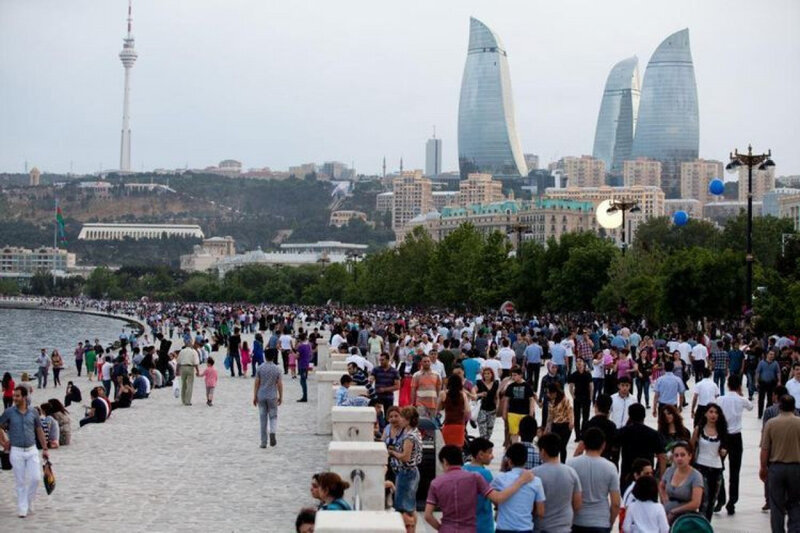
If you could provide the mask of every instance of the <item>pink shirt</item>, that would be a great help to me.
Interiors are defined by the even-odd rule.
[[[494,490],[481,475],[464,470],[458,465],[450,468],[431,482],[426,502],[439,507],[442,512],[441,526],[438,533],[457,533],[476,530],[476,512],[478,501],[478,496],[486,496]]]
[[[215,387],[217,383],[218,377],[218,373],[215,367],[207,367],[203,373],[205,380],[205,385],[208,387]]]

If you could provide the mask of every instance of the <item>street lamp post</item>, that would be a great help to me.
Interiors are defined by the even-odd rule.
[[[627,229],[626,222],[626,212],[636,213],[641,211],[637,201],[612,200],[609,208],[605,211],[609,214],[613,214],[620,210],[622,217],[622,237],[621,235],[622,251],[624,256],[627,247],[626,240]]]
[[[730,162],[726,166],[726,170],[733,172],[737,171],[739,167],[744,165],[748,167],[747,200],[747,219],[746,252],[746,311],[750,311],[752,307],[753,258],[752,243],[752,223],[753,219],[752,206],[753,201],[752,192],[753,166],[758,166],[758,170],[766,170],[776,165],[771,158],[771,149],[765,154],[753,154],[752,146],[748,144],[748,149],[747,154],[740,154],[737,148],[730,156]]]

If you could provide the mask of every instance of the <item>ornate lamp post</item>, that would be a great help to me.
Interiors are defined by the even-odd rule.
[[[626,223],[626,212],[635,213],[641,212],[638,202],[634,201],[616,200],[611,200],[610,205],[605,212],[608,214],[613,214],[619,211],[622,216],[622,238],[621,236],[622,252],[624,256],[627,247],[626,236],[628,229]]]
[[[759,170],[766,170],[776,165],[771,158],[771,149],[765,154],[753,154],[752,146],[748,144],[748,149],[747,154],[740,154],[737,148],[730,156],[730,162],[726,166],[726,170],[733,172],[737,171],[740,166],[747,166],[748,170],[747,197],[747,227],[746,250],[746,312],[752,309],[753,254],[752,249],[752,222],[753,218],[752,209],[752,191],[753,167],[757,166]]]

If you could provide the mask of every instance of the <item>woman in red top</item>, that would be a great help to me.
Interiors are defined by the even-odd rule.
[[[451,375],[447,381],[447,390],[440,393],[438,410],[444,412],[444,420],[442,426],[442,435],[446,445],[453,445],[463,448],[465,439],[466,424],[465,421],[470,419],[470,404],[466,393],[463,389],[463,383],[461,379],[458,375]]]
[[[15,383],[10,374],[11,373],[6,372],[3,376],[2,381],[2,393],[4,409],[8,408],[12,405],[13,401],[13,392],[15,387]]]

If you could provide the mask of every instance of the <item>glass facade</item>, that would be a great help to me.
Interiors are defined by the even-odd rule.
[[[608,173],[618,176],[622,174],[623,161],[630,159],[640,100],[640,86],[638,66],[638,60],[635,56],[618,62],[611,70],[606,82],[597,123],[593,151],[593,157],[604,161]]]
[[[479,20],[471,17],[468,53],[462,80],[459,107],[458,140],[460,174],[462,179],[472,172],[488,173],[498,177],[527,176],[527,168],[516,131],[509,70],[505,48],[498,36]]]
[[[699,150],[699,119],[697,90],[691,53],[688,28],[671,35],[660,44],[653,54],[647,66],[642,87],[640,107],[631,156],[632,158],[645,157],[662,161],[662,188],[669,199],[680,197],[680,163],[697,159]]]

